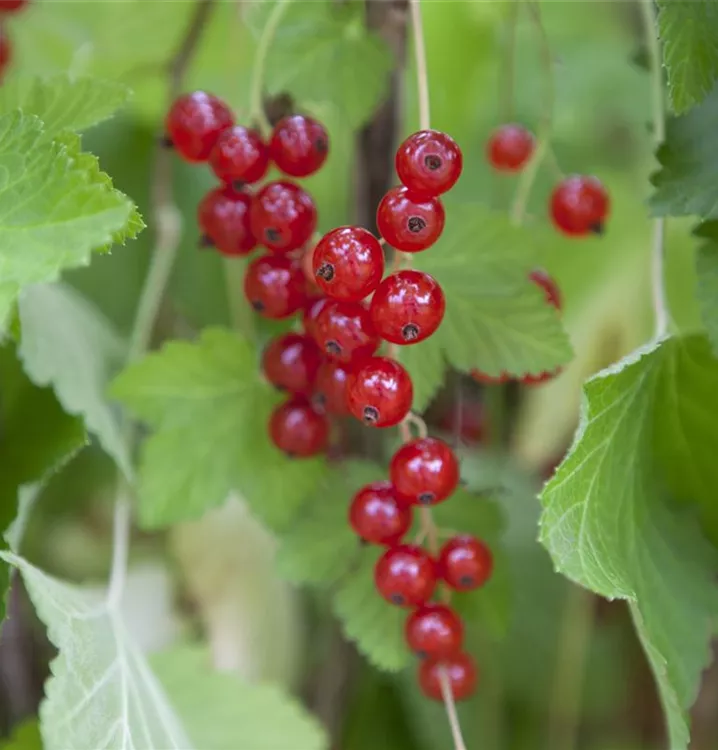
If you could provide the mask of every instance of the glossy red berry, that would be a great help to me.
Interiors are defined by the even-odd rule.
[[[451,588],[462,591],[472,590],[485,584],[491,575],[493,567],[493,559],[490,549],[481,541],[469,535],[459,535],[448,540],[441,549],[438,562],[439,574]]]
[[[395,426],[405,417],[410,410],[413,398],[413,387],[411,379],[404,367],[394,360],[386,357],[372,357],[357,366],[348,379],[346,398],[349,410],[354,416],[368,426],[383,428]]]
[[[269,431],[272,441],[278,448],[291,457],[308,457],[319,454],[326,448],[329,432],[329,424],[326,417],[316,412],[305,398],[295,396],[277,407],[272,414],[269,423]]]
[[[428,604],[411,613],[406,620],[405,629],[405,635],[407,643],[410,649],[421,658],[443,658],[452,656],[461,651],[464,631],[462,620],[456,612],[448,606],[440,604]]]
[[[371,356],[377,349],[380,341],[372,323],[369,311],[362,303],[333,300],[324,306],[318,316],[314,327],[315,337],[321,349],[331,357],[345,363],[356,362]]]
[[[365,485],[353,497],[349,511],[349,522],[356,534],[366,542],[383,545],[393,545],[398,543],[411,526],[412,512],[409,507],[400,503],[394,494],[392,484],[386,480]]]
[[[329,302],[328,298],[322,295],[308,298],[304,307],[303,318],[303,325],[305,332],[309,335],[319,344],[317,337],[316,322],[319,315],[324,308]]]
[[[337,299],[358,302],[376,289],[382,277],[384,269],[384,255],[381,245],[371,233],[361,227],[348,226],[335,229],[323,236],[314,249],[312,260],[314,276],[317,284],[327,295]]]
[[[280,120],[274,128],[269,146],[272,159],[278,168],[287,175],[294,177],[306,177],[318,171],[325,161],[329,151],[329,140],[327,132],[323,125],[312,118],[301,115],[294,115]]]
[[[9,13],[17,11],[25,7],[29,2],[29,0],[0,0],[0,13]]]
[[[445,310],[445,299],[443,291],[437,281],[428,274],[414,270],[402,270],[387,277],[379,285],[372,298],[370,310],[375,327],[381,337],[390,342],[402,345],[417,343],[431,336],[438,328],[443,318]]]
[[[510,381],[511,377],[508,373],[504,372],[497,376],[493,376],[482,372],[479,370],[475,369],[470,372],[471,377],[478,383],[484,385],[499,385],[504,384]]]
[[[337,415],[345,415],[349,413],[346,398],[346,393],[349,368],[341,362],[325,359],[320,366],[315,381],[312,402],[317,410]]]
[[[265,349],[262,358],[262,366],[266,377],[276,388],[298,394],[308,396],[312,394],[317,374],[322,361],[322,355],[314,340],[310,336],[293,333],[287,333],[273,340]]]
[[[433,594],[437,580],[435,561],[431,557],[421,546],[406,544],[391,547],[378,559],[375,569],[375,585],[382,597],[392,604],[405,607],[415,607],[423,604],[430,599]]]
[[[266,184],[254,197],[250,214],[250,225],[258,242],[274,252],[287,253],[300,248],[310,239],[316,227],[317,213],[315,205],[310,195],[296,184],[286,181],[277,181]]]
[[[609,212],[610,202],[608,194],[604,186],[597,178],[592,176],[573,175],[564,179],[554,190],[551,197],[551,216],[556,227],[564,233],[570,236],[583,236],[592,232],[599,234],[603,231],[603,226]]]
[[[433,505],[446,500],[455,490],[458,485],[460,476],[458,460],[450,446],[441,439],[428,437],[415,439],[401,446],[395,453],[390,463],[390,478],[396,489],[398,495],[408,502],[418,505]]]
[[[208,244],[213,245],[221,253],[228,256],[243,256],[251,252],[256,246],[256,241],[250,230],[249,217],[251,198],[247,193],[237,191],[227,185],[210,191],[199,204],[197,214],[199,226]]]
[[[487,158],[492,167],[497,170],[511,172],[520,170],[529,160],[534,150],[535,140],[533,134],[521,125],[515,124],[506,124],[497,129],[490,137],[487,146]]]
[[[441,671],[443,670],[448,682],[449,690],[455,701],[460,701],[469,697],[474,693],[478,678],[476,666],[471,656],[465,653],[459,653],[443,659],[427,659],[420,664],[418,674],[418,681],[421,689],[425,696],[439,702],[443,701]]]
[[[179,97],[173,104],[165,119],[166,134],[178,154],[188,161],[193,162],[206,161],[220,134],[227,128],[232,126],[234,121],[233,114],[227,105],[217,97],[204,91],[197,91]]]
[[[388,191],[380,203],[377,212],[377,226],[381,235],[387,243],[398,250],[406,252],[418,252],[426,249],[436,242],[443,230],[445,221],[444,209],[440,199],[433,197],[424,197],[412,194],[406,187],[400,186]]]
[[[463,165],[462,152],[458,145],[448,134],[433,130],[422,130],[409,136],[397,149],[395,160],[396,171],[402,184],[412,192],[427,196],[437,196],[450,190],[460,177]]]
[[[12,59],[13,48],[9,38],[4,28],[0,25],[0,77],[2,77],[6,71],[6,70]]]
[[[269,167],[269,149],[262,139],[261,135],[257,130],[237,125],[224,130],[219,136],[209,156],[209,163],[216,176],[225,183],[239,185],[255,183],[265,176]]]
[[[246,271],[244,286],[246,296],[255,311],[268,318],[279,319],[290,316],[302,307],[306,299],[304,278],[300,268],[286,256],[266,255],[257,258],[250,263]]]
[[[538,269],[529,274],[529,278],[544,291],[547,303],[560,310],[562,306],[562,299],[560,290],[555,280],[545,271]]]

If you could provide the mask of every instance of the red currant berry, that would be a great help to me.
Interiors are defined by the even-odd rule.
[[[269,429],[270,437],[277,447],[291,457],[308,457],[316,455],[324,451],[327,443],[329,431],[329,425],[325,416],[318,414],[306,400],[301,397],[294,397],[276,407],[270,418]]]
[[[263,370],[268,380],[279,389],[307,396],[311,395],[316,377],[322,360],[321,352],[312,338],[308,336],[294,333],[288,333],[275,339],[268,345],[263,354],[262,361]]]
[[[420,687],[425,696],[439,702],[443,701],[441,670],[446,675],[450,692],[455,701],[461,701],[469,697],[474,693],[477,682],[477,670],[472,658],[467,653],[461,653],[442,659],[429,659],[419,664],[418,679]]]
[[[313,270],[316,283],[326,294],[336,299],[351,301],[359,301],[375,290],[381,280],[384,269],[384,255],[381,245],[371,233],[361,227],[340,227],[324,235],[315,248],[313,254]]]
[[[209,156],[209,163],[216,176],[225,183],[239,185],[255,183],[263,178],[269,169],[269,149],[262,139],[261,134],[256,130],[236,125],[223,131],[218,138]]]
[[[0,0],[0,13],[9,13],[17,11],[23,8],[28,4],[29,0]]]
[[[570,236],[583,236],[592,232],[598,234],[602,233],[604,224],[609,212],[610,203],[608,194],[604,186],[596,177],[590,176],[573,175],[566,178],[554,189],[551,199],[551,216],[556,227],[564,233]]]
[[[382,597],[392,604],[405,607],[415,607],[423,604],[432,597],[437,581],[436,563],[421,546],[406,544],[391,547],[378,559],[375,569],[375,585]]]
[[[523,385],[530,386],[535,386],[543,384],[552,380],[558,376],[564,370],[561,366],[552,371],[546,371],[533,375],[531,374],[525,375],[519,380]]]
[[[405,636],[409,648],[421,658],[442,658],[449,657],[461,651],[463,640],[463,624],[458,614],[450,607],[440,604],[428,604],[414,611],[408,616],[405,626]]]
[[[2,77],[11,61],[13,54],[13,48],[8,36],[4,29],[0,25],[0,77]]]
[[[312,118],[301,115],[294,115],[280,120],[275,127],[270,142],[270,149],[271,157],[278,168],[287,175],[294,177],[306,177],[318,171],[325,161],[329,150],[329,139],[326,129],[318,122]]]
[[[529,274],[529,278],[536,284],[543,289],[547,303],[551,305],[559,311],[562,306],[561,292],[555,280],[545,271],[538,269]]]
[[[471,590],[481,586],[487,582],[491,575],[493,567],[493,558],[490,550],[483,542],[469,535],[459,535],[448,540],[441,549],[439,556],[439,574],[451,588],[461,591]]]
[[[228,256],[243,256],[251,252],[256,246],[256,241],[250,230],[249,217],[251,198],[247,193],[235,191],[232,187],[224,186],[210,191],[202,200],[198,207],[198,224],[205,237],[221,253]]]
[[[410,410],[413,398],[413,385],[408,372],[395,360],[385,357],[373,357],[361,363],[351,374],[348,381],[346,398],[349,411],[366,425],[381,428],[392,427],[401,422]]]
[[[188,161],[197,162],[206,161],[220,134],[227,128],[232,126],[234,121],[232,112],[222,100],[206,92],[198,91],[178,97],[168,112],[165,122],[166,134],[178,154]]]
[[[268,318],[279,319],[290,316],[302,307],[306,300],[304,278],[300,268],[286,256],[266,255],[257,258],[250,263],[245,274],[244,288],[246,296],[255,311]]]
[[[328,298],[324,296],[316,296],[308,299],[304,308],[303,317],[303,325],[305,332],[309,335],[319,344],[317,337],[316,325],[316,321],[320,313],[329,302]]]
[[[349,372],[347,366],[332,360],[324,360],[320,366],[316,377],[312,401],[317,410],[337,415],[345,415],[349,413],[346,398],[347,383]]]
[[[308,242],[316,227],[317,213],[315,205],[310,195],[296,184],[285,181],[268,182],[254,197],[250,214],[250,223],[253,233],[259,242],[274,252],[287,253],[298,249]]]
[[[333,300],[324,306],[316,319],[315,328],[315,337],[321,349],[331,357],[345,363],[356,362],[371,356],[378,348],[379,338],[374,328],[368,309],[362,303]]]
[[[515,124],[506,124],[497,129],[491,136],[487,145],[487,158],[492,167],[497,170],[511,172],[520,170],[529,160],[534,150],[535,139],[532,133],[521,125]]]
[[[455,490],[458,485],[460,476],[458,460],[449,445],[440,439],[427,437],[415,439],[401,446],[396,452],[390,462],[390,478],[396,489],[398,495],[408,502],[418,505],[434,505],[447,499]]]
[[[389,342],[402,345],[417,343],[431,336],[438,328],[443,318],[445,310],[445,297],[441,288],[434,278],[423,272],[412,270],[403,270],[389,276],[380,283],[373,296],[370,307],[373,322],[380,336]]]
[[[386,193],[377,210],[377,225],[380,233],[387,243],[398,250],[406,252],[418,252],[426,249],[436,242],[444,229],[445,215],[440,199],[414,195],[404,186],[393,188]]]
[[[507,383],[511,378],[508,373],[504,372],[497,376],[493,376],[482,372],[479,370],[475,369],[470,372],[471,377],[478,383],[484,385],[499,385]]]
[[[411,526],[412,518],[412,510],[407,506],[400,504],[395,495],[391,483],[387,481],[382,481],[366,485],[356,493],[351,502],[349,513],[349,522],[356,534],[366,542],[382,545],[393,545],[398,543]]]
[[[433,130],[422,130],[411,135],[400,145],[396,153],[395,164],[398,176],[403,185],[414,193],[427,196],[437,196],[451,189],[461,175],[463,164],[462,152],[458,145],[448,134]]]

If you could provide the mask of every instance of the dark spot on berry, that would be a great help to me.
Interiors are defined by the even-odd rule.
[[[418,233],[425,229],[427,225],[426,221],[421,217],[417,216],[413,216],[408,219],[407,225],[410,232],[414,233]]]
[[[264,233],[265,237],[268,242],[274,243],[278,242],[281,238],[281,232],[274,228],[267,228]]]
[[[442,165],[442,159],[438,155],[434,154],[430,154],[424,157],[424,162],[425,166],[431,171],[435,171],[439,169]]]
[[[415,652],[417,657],[422,660],[427,658],[428,655],[426,651],[422,650],[419,650]]]
[[[406,341],[413,341],[418,337],[419,333],[419,329],[417,325],[411,323],[406,325],[402,329],[402,338]]]
[[[590,226],[590,231],[594,234],[598,236],[603,236],[605,228],[603,222],[596,222]]]
[[[325,348],[326,352],[332,355],[336,356],[340,354],[342,350],[340,345],[334,340],[330,340],[325,343]]]
[[[400,594],[396,593],[390,596],[390,600],[395,604],[399,606],[402,606],[405,602],[404,596]]]
[[[324,263],[316,270],[316,275],[329,283],[334,277],[335,273],[334,266],[330,263]]]
[[[214,247],[215,245],[211,238],[207,234],[202,234],[199,239],[198,244],[199,249],[209,249]]]
[[[360,546],[365,547],[369,545],[369,543],[366,539],[362,538],[359,538],[359,542]]]
[[[244,190],[246,183],[242,181],[238,180],[237,180],[232,183],[232,185],[233,189],[237,192],[241,192]]]
[[[322,412],[325,410],[327,400],[325,394],[318,392],[313,395],[311,400],[313,405],[317,411]]]
[[[295,458],[296,456],[296,454],[290,451],[286,451],[285,453],[287,457],[291,458]]]
[[[418,499],[419,503],[423,505],[428,505],[432,504],[435,500],[435,494],[432,492],[426,492],[419,494]]]
[[[168,149],[174,149],[174,145],[172,141],[168,135],[165,134],[159,137],[159,143],[163,148]]]
[[[258,312],[260,312],[264,311],[265,307],[263,303],[261,301],[257,300],[253,300],[252,302],[251,300],[251,305],[254,310]]]
[[[379,411],[375,407],[369,406],[365,406],[363,410],[363,420],[365,424],[369,425],[373,425],[378,421],[379,417]]]
[[[459,584],[464,587],[469,587],[473,586],[474,582],[474,578],[468,575],[464,575],[459,578]]]
[[[328,144],[325,138],[317,138],[314,143],[314,146],[317,152],[322,153],[327,153],[328,149]]]

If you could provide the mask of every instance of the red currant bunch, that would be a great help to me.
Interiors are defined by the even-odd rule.
[[[13,14],[24,9],[29,4],[29,0],[0,0],[0,79],[4,76],[5,72],[13,57],[13,46],[7,33],[5,24],[3,22],[5,17]]]

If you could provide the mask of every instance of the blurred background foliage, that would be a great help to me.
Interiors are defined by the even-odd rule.
[[[564,320],[576,351],[575,361],[551,384],[519,394],[510,433],[510,457],[493,455],[483,441],[469,443],[467,459],[485,484],[491,472],[500,473],[511,488],[501,500],[507,519],[506,543],[512,576],[510,626],[500,642],[472,622],[471,639],[483,669],[482,688],[459,710],[468,747],[484,750],[565,750],[651,750],[663,746],[663,726],[653,684],[624,605],[599,602],[554,574],[548,556],[536,541],[539,505],[535,497],[543,473],[566,450],[576,425],[582,380],[647,340],[652,324],[649,300],[650,225],[646,205],[654,162],[650,148],[648,76],[641,67],[642,43],[637,9],[631,2],[542,3],[542,18],[552,63],[547,69],[543,34],[530,13],[521,12],[516,24],[514,82],[508,95],[509,20],[516,7],[508,2],[423,2],[434,127],[450,132],[464,149],[466,170],[450,200],[509,206],[515,179],[491,174],[482,153],[489,132],[506,117],[538,128],[550,96],[554,98],[553,149],[563,172],[597,173],[612,195],[612,214],[604,236],[575,242],[556,236],[542,263],[559,282],[565,299]],[[140,627],[174,636],[178,629],[205,632],[216,659],[250,677],[282,681],[305,693],[325,660],[350,661],[342,707],[342,750],[440,750],[448,739],[443,709],[419,698],[411,674],[381,675],[336,646],[324,601],[301,597],[276,577],[271,562],[274,541],[239,510],[231,519],[212,518],[174,530],[170,537],[138,536],[132,548],[142,586],[132,617]],[[69,71],[125,80],[135,91],[132,108],[83,139],[116,183],[148,216],[151,157],[166,105],[161,75],[191,12],[191,3],[141,0],[78,2],[43,0],[11,26],[18,50],[15,70],[25,75]],[[26,542],[29,557],[50,572],[73,579],[101,579],[108,567],[111,523],[108,496],[114,469],[100,450],[88,448],[51,482],[34,510]],[[220,256],[197,249],[196,204],[213,182],[207,169],[175,164],[175,195],[185,220],[180,257],[173,277],[171,299],[160,325],[162,336],[188,335],[205,325],[228,323],[226,290]],[[220,2],[189,73],[188,88],[201,87],[223,96],[240,112],[247,111],[255,42],[245,19],[249,3]],[[123,333],[128,332],[153,242],[151,227],[136,240],[66,277],[95,303]],[[319,207],[321,231],[351,221],[355,139],[352,125],[328,102],[306,105],[326,121],[333,143],[325,169],[306,182]],[[693,263],[694,244],[688,223],[672,219],[668,226],[667,283],[674,326],[685,331],[697,326]],[[546,199],[556,177],[549,164],[542,169],[527,209],[532,222],[546,222]],[[718,747],[717,700],[712,711],[697,712],[695,750]],[[410,63],[406,83],[406,134],[416,127],[414,73]],[[476,388],[465,398],[465,408],[486,419],[491,412],[485,393]],[[710,672],[704,690],[714,696],[718,680]],[[166,602],[143,620],[152,599]]]

